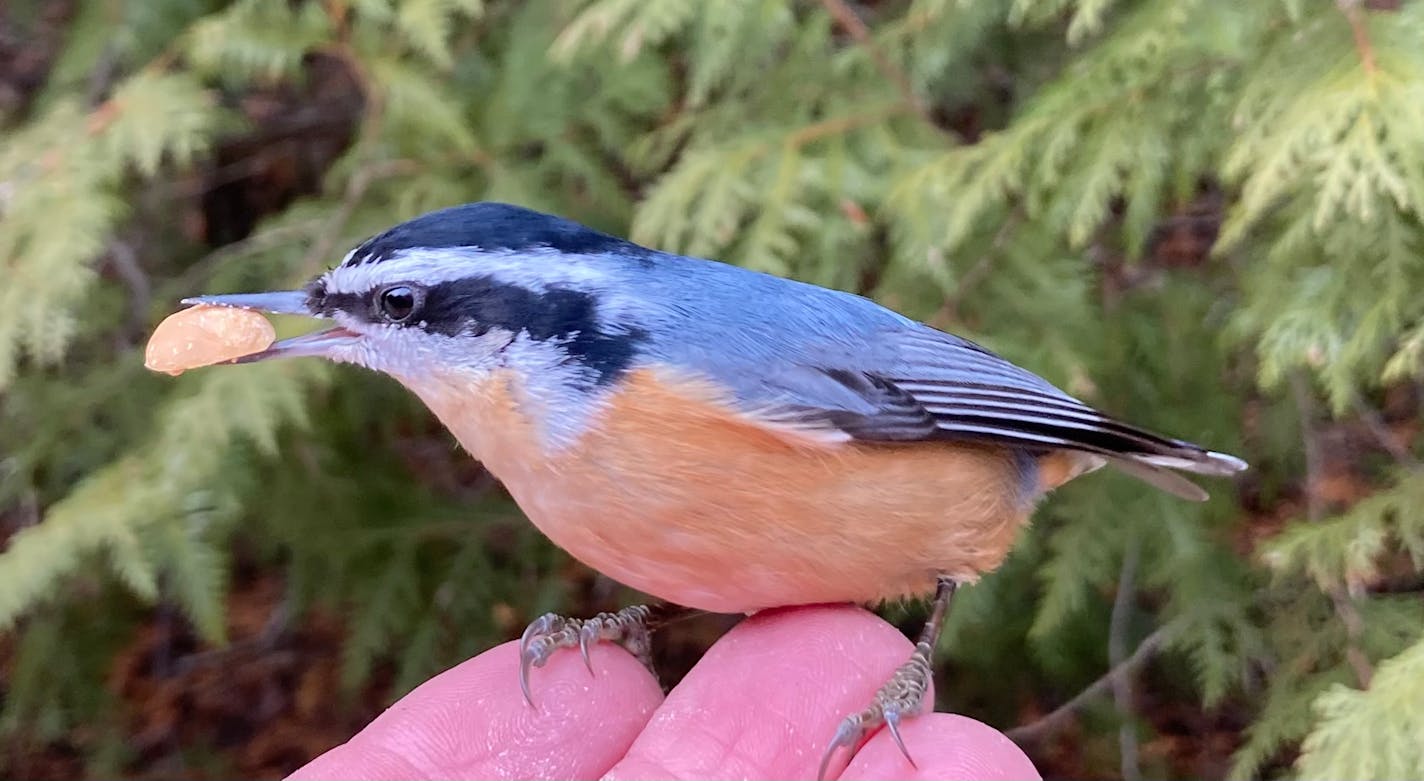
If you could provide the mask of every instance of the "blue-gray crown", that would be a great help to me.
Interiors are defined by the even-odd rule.
[[[646,254],[648,250],[627,240],[602,233],[573,221],[514,205],[496,202],[477,202],[434,211],[407,221],[369,239],[354,250],[342,266],[351,267],[380,262],[403,250],[415,249],[466,248],[490,252],[500,251],[519,252],[543,248],[567,254],[594,254],[616,252],[623,254]]]

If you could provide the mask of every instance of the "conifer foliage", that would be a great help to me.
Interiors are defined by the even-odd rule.
[[[0,9],[0,62],[29,63],[0,79],[0,740],[35,750],[66,735],[93,770],[129,768],[119,704],[104,686],[117,654],[159,610],[179,609],[199,644],[221,654],[229,638],[231,583],[255,570],[279,575],[289,624],[323,611],[343,616],[342,686],[358,692],[389,669],[387,698],[504,637],[542,610],[590,605],[588,590],[414,401],[381,377],[299,360],[157,378],[141,370],[142,337],[185,294],[290,286],[321,270],[370,233],[431,208],[479,199],[521,202],[648,243],[859,292],[980,341],[1097,405],[1148,426],[1243,455],[1256,467],[1240,485],[1212,484],[1213,501],[1190,505],[1103,474],[1081,479],[1047,501],[1006,566],[963,594],[947,632],[941,702],[1010,730],[1046,764],[1062,720],[1033,721],[1112,668],[1139,693],[1085,701],[1062,774],[1424,778],[1424,475],[1416,439],[1424,331],[1424,3],[1407,0],[719,0],[239,0],[51,3],[22,0]],[[1163,702],[1195,714],[1188,742],[1216,729],[1230,738],[1204,766],[1173,753]]]

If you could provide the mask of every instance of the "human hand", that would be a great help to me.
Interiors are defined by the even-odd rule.
[[[557,653],[531,677],[536,709],[524,702],[518,686],[518,643],[505,643],[429,680],[392,706],[359,734],[298,770],[291,779],[482,778],[814,778],[821,752],[843,717],[862,708],[912,649],[908,640],[877,616],[858,608],[829,606],[774,610],[755,615],[729,631],[666,698],[648,671],[622,648],[601,643],[590,650],[595,674],[590,675],[577,652]],[[1039,779],[1027,757],[1000,732],[966,717],[937,713],[904,720],[900,730],[918,766],[910,766],[884,729],[877,732],[849,761],[842,751],[831,765],[831,778]]]

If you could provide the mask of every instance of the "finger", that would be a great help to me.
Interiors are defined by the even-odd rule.
[[[623,756],[662,698],[660,687],[644,667],[623,649],[603,644],[590,649],[595,674],[591,676],[577,653],[556,653],[544,668],[534,670],[531,682],[536,708],[524,702],[518,683],[518,646],[511,641],[432,678],[400,700],[348,742],[331,750],[290,776],[295,779],[460,778],[597,778]]]
[[[901,731],[916,763],[911,765],[895,745],[890,735],[883,730],[872,737],[856,755],[840,778],[844,781],[856,779],[976,779],[984,781],[1037,780],[1040,776],[1026,755],[1002,733],[982,723],[964,716],[942,713],[930,713],[902,723]]]
[[[865,707],[877,690],[908,657],[913,647],[897,630],[865,610],[848,606],[824,606],[762,612],[742,623],[717,642],[660,707],[624,759],[609,772],[611,778],[806,777],[816,773],[822,751],[842,718]]]

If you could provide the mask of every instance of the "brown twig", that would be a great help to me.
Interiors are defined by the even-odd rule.
[[[931,324],[940,322],[954,324],[962,321],[961,307],[967,297],[993,270],[995,257],[1019,222],[1019,213],[1016,209],[1003,221],[987,247],[957,282],[954,292],[948,296],[937,312],[930,319]]]
[[[1345,627],[1348,640],[1345,650],[1346,659],[1352,669],[1361,688],[1368,688],[1373,678],[1373,668],[1368,658],[1359,645],[1359,640],[1364,631],[1363,620],[1351,596],[1344,587],[1334,586],[1327,591],[1337,616]]]
[[[146,320],[148,307],[152,297],[152,284],[147,274],[139,263],[136,251],[129,243],[116,238],[109,244],[107,258],[112,269],[128,289],[130,317],[126,326],[127,332],[121,337],[126,346],[131,346],[134,334],[141,332]]]
[[[1344,15],[1351,27],[1355,46],[1360,56],[1361,62],[1366,72],[1370,77],[1374,77],[1378,71],[1375,53],[1369,34],[1365,20],[1365,13],[1362,7],[1362,0],[1337,0],[1336,5]]]
[[[1140,540],[1135,535],[1129,542],[1123,557],[1118,585],[1110,617],[1108,651],[1110,666],[1115,669],[1123,664],[1126,654],[1126,636],[1135,588],[1136,571],[1140,554]],[[1112,690],[1114,703],[1122,722],[1119,728],[1120,772],[1124,781],[1138,781],[1141,777],[1136,729],[1132,721],[1133,680],[1131,674],[1121,674],[1112,680]]]
[[[1304,492],[1308,520],[1317,521],[1323,517],[1324,509],[1320,504],[1316,495],[1315,486],[1320,478],[1322,469],[1320,447],[1317,430],[1314,421],[1315,414],[1314,403],[1307,382],[1300,374],[1296,373],[1290,376],[1290,387],[1300,418],[1302,433],[1302,446],[1306,470]]]
[[[174,672],[181,674],[203,667],[230,662],[236,656],[242,654],[262,654],[276,648],[283,639],[290,626],[291,614],[288,600],[284,598],[274,608],[258,634],[250,638],[228,644],[222,647],[190,654],[176,661]]]
[[[925,123],[938,131],[944,131],[935,121],[923,101],[915,92],[907,73],[887,56],[875,41],[868,27],[855,11],[843,0],[820,0],[823,6],[843,29],[860,45],[866,49],[876,67],[887,80],[891,81],[900,92],[904,100]]]
[[[90,72],[87,86],[86,105],[91,109],[101,105],[119,74],[118,46],[111,40],[105,45]]]
[[[1304,454],[1306,463],[1305,495],[1307,519],[1312,522],[1319,522],[1325,516],[1325,508],[1321,505],[1316,491],[1321,478],[1322,460],[1315,418],[1314,404],[1307,381],[1299,372],[1291,375],[1290,385],[1301,421]],[[1346,631],[1345,655],[1360,686],[1366,689],[1372,679],[1373,667],[1358,643],[1363,632],[1363,621],[1350,594],[1345,587],[1337,584],[1324,588],[1332,603],[1335,612]]]
[[[791,132],[785,139],[785,143],[792,147],[799,147],[817,140],[873,124],[903,111],[903,107],[895,104],[883,109],[835,117],[810,124]]]
[[[191,265],[170,286],[185,293],[197,289],[220,264],[229,259],[278,247],[290,240],[304,236],[324,222],[321,218],[313,218],[254,233],[243,239],[219,247]]]
[[[397,159],[375,162],[357,170],[348,181],[342,200],[327,220],[322,230],[318,232],[299,266],[305,274],[313,273],[322,263],[324,259],[329,259],[350,218],[372,184],[382,179],[417,172],[423,168],[423,164],[418,161],[407,159]]]
[[[1353,403],[1355,411],[1375,439],[1399,464],[1414,469],[1420,468],[1421,463],[1406,447],[1402,446],[1392,434],[1380,413],[1357,397]]]
[[[1005,731],[1006,736],[1018,743],[1024,743],[1040,740],[1052,734],[1077,710],[1087,702],[1108,691],[1119,677],[1131,674],[1150,658],[1171,635],[1172,625],[1160,627],[1143,640],[1132,654],[1065,703],[1046,715],[1030,723]]]

